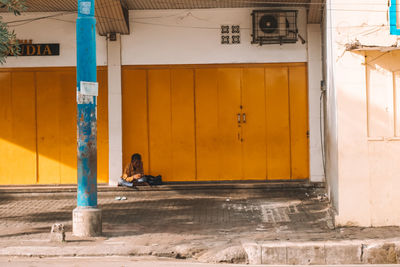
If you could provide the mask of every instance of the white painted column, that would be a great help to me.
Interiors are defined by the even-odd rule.
[[[322,60],[321,37],[322,39],[320,24],[308,24],[307,29],[308,43],[307,41],[308,61],[308,85],[309,93],[308,91],[309,111],[309,126],[310,136],[309,140],[310,158],[310,182],[321,182],[325,180],[323,166],[320,132],[320,96],[321,94],[320,83],[322,79]]]
[[[108,73],[108,101],[109,133],[109,185],[113,186],[117,186],[118,179],[122,174],[122,108],[121,75],[121,42],[120,35],[117,33],[117,39],[114,41],[107,40],[107,51]]]

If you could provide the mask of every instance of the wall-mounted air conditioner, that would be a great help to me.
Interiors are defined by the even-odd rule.
[[[252,13],[252,43],[261,45],[266,44],[275,44],[292,43],[296,43],[298,38],[297,19],[297,10],[254,10]]]

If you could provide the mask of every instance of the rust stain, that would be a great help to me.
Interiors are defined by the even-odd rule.
[[[80,122],[84,122],[84,114],[82,113],[81,115]]]

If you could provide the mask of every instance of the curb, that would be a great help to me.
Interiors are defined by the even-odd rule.
[[[100,244],[94,247],[91,245],[69,246],[65,244],[48,243],[48,245],[42,246],[11,246],[0,249],[0,256],[33,257],[84,257],[107,256],[147,256],[164,257],[182,259],[187,259],[191,258],[200,262],[217,263],[247,263],[251,265],[259,264],[272,265],[329,265],[352,264],[396,264],[400,263],[400,239],[385,240],[357,240],[302,242],[272,242],[264,243],[248,242],[241,244],[221,246],[218,249],[210,247],[183,246],[183,248],[179,246],[172,247],[164,246],[159,247],[149,246],[137,246],[126,243],[116,245],[114,244]]]
[[[290,265],[330,265],[353,264],[396,264],[400,263],[400,239],[392,240],[373,240],[331,241],[309,242],[298,243],[294,242],[283,242],[259,243],[251,242],[242,244],[247,254],[249,264]]]
[[[156,191],[197,190],[208,190],[213,189],[213,190],[248,189],[261,189],[268,190],[291,189],[302,189],[325,188],[325,184],[321,182],[312,183],[310,182],[254,182],[239,183],[231,182],[220,183],[217,182],[213,183],[169,183],[157,186],[139,186],[135,189],[123,187],[113,186],[102,184],[98,185],[98,193],[109,192],[121,192],[129,191],[127,192],[144,191]],[[10,194],[33,193],[77,193],[77,185],[67,185],[55,186],[53,185],[39,186],[33,185],[35,186],[0,186],[0,194]]]

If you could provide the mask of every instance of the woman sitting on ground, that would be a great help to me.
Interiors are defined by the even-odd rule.
[[[120,185],[132,186],[133,182],[141,178],[144,174],[143,167],[143,163],[141,159],[141,155],[137,153],[134,153],[131,158],[131,162],[125,167],[123,175],[121,177],[120,181]]]

